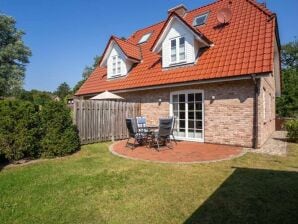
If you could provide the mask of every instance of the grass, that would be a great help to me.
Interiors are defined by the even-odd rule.
[[[72,156],[56,159],[42,161],[32,164],[3,169],[0,173],[0,223],[145,223],[290,223],[297,223],[298,197],[298,146],[294,144],[289,144],[289,153],[287,157],[271,156],[249,153],[242,157],[229,161],[206,164],[184,165],[160,164],[129,160],[114,156],[109,153],[107,143],[82,146],[82,150]]]

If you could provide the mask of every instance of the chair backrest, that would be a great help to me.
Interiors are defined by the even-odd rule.
[[[160,118],[159,121],[159,128],[158,135],[161,137],[166,137],[170,136],[173,128],[173,117],[169,118]]]
[[[134,136],[137,132],[136,127],[135,119],[131,118],[126,118],[126,125],[130,136]]]
[[[136,121],[137,125],[139,131],[142,132],[145,130],[143,129],[147,127],[146,122],[146,117],[142,116],[140,117],[136,117]]]

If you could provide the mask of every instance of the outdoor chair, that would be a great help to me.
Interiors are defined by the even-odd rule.
[[[176,122],[176,118],[174,117],[173,116],[173,120],[172,125],[173,123],[170,136],[172,136],[172,138],[174,141],[177,146],[177,142],[174,136],[174,134],[173,134]]]
[[[148,131],[147,125],[146,122],[146,117],[136,117],[137,126],[139,134],[140,133],[147,133]]]
[[[126,120],[126,124],[129,134],[129,136],[126,143],[126,147],[132,148],[133,149],[135,148],[137,144],[142,144],[146,139],[147,135],[143,133],[138,131],[139,130],[137,126],[136,119],[132,118],[127,118]],[[129,142],[132,137],[134,140],[134,142],[132,143]]]
[[[172,117],[170,118],[160,118],[159,121],[159,128],[157,132],[151,134],[150,140],[148,143],[151,148],[152,145],[157,146],[158,151],[160,150],[160,146],[162,145],[166,145],[167,147],[172,148],[171,140],[170,136],[173,135],[173,126],[174,118]]]

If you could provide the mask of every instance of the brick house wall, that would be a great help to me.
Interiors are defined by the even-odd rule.
[[[272,134],[275,130],[275,119],[276,115],[275,110],[275,82],[274,77],[275,76],[271,75],[270,76],[266,78],[262,78],[260,84],[260,91],[258,99],[258,105],[259,117],[258,124],[259,128],[258,141],[258,147],[261,147],[267,140]]]
[[[142,115],[146,116],[148,124],[157,125],[159,117],[165,117],[169,116],[170,110],[170,93],[173,91],[192,89],[204,90],[204,112],[205,126],[204,141],[208,143],[212,143],[238,145],[248,147],[252,147],[253,141],[253,119],[254,85],[252,80],[243,80],[241,81],[232,81],[220,83],[204,84],[180,87],[159,89],[151,90],[137,91],[117,94],[125,98],[126,100],[141,103],[141,111]],[[212,96],[216,96],[214,100],[211,100]],[[159,103],[159,99],[161,99],[162,103]]]

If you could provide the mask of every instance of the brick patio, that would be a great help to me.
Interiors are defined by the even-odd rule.
[[[162,147],[160,152],[153,148],[148,148],[144,146],[139,146],[132,150],[132,149],[125,147],[126,143],[126,140],[116,142],[110,147],[110,151],[114,154],[122,157],[139,160],[159,162],[170,163],[193,163],[208,162],[212,162],[231,159],[243,155],[245,151],[241,147],[229,146],[225,145],[211,144],[192,142],[180,141],[176,146],[173,142],[174,149],[170,149],[166,147]]]

